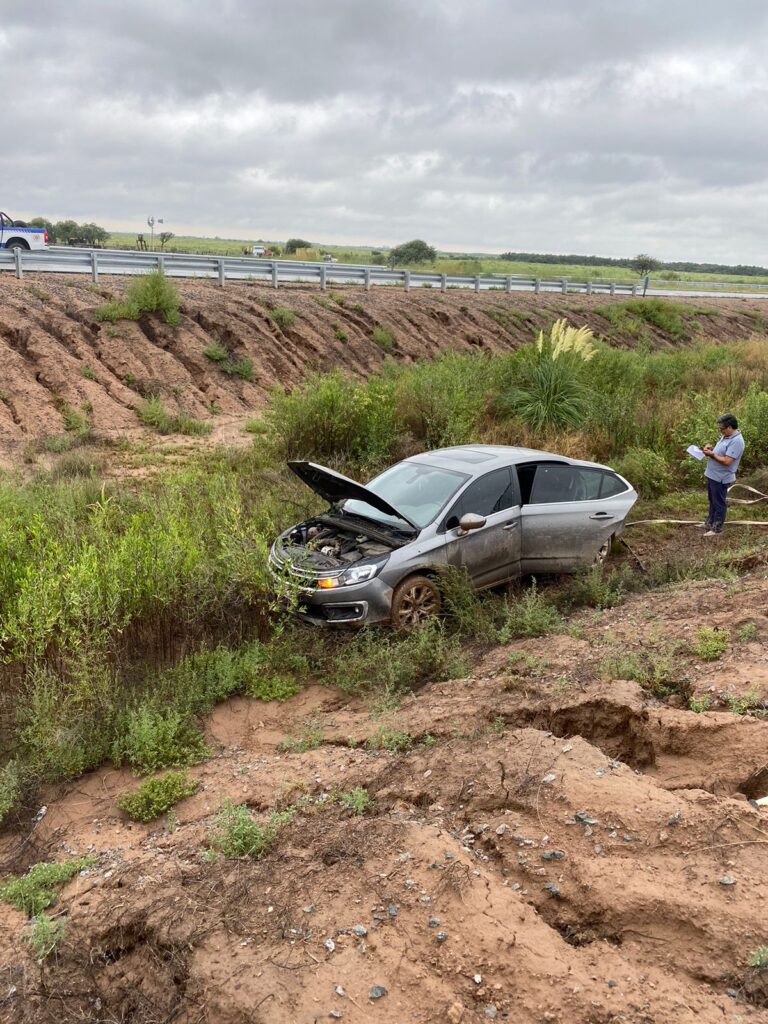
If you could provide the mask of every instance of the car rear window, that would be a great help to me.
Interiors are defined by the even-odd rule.
[[[625,491],[627,486],[614,474],[606,470],[549,463],[537,465],[530,488],[529,504],[539,504],[598,500],[616,495]],[[526,488],[522,483],[530,481],[530,466],[522,467],[526,472],[521,474],[521,485],[524,495]]]

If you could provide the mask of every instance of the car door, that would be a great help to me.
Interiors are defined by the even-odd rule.
[[[522,489],[528,497],[521,510],[521,567],[523,572],[570,572],[592,564],[601,548],[621,526],[630,505],[622,493],[629,493],[623,481],[614,474],[601,469],[543,462],[519,468],[522,479],[528,478]],[[533,480],[529,476],[533,468]]]
[[[491,586],[517,576],[520,570],[520,502],[516,476],[509,466],[485,474],[468,485],[448,512],[442,524],[446,540],[445,549],[447,564],[466,569],[476,588]],[[459,519],[470,512],[486,518],[485,526],[462,535],[459,530]]]

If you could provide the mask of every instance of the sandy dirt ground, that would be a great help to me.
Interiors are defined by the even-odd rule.
[[[749,802],[768,793],[768,719],[729,713],[728,699],[750,692],[757,700],[768,698],[768,582],[760,570],[738,582],[691,583],[628,599],[616,609],[572,615],[567,634],[500,645],[481,658],[471,677],[427,686],[385,714],[315,683],[282,705],[235,698],[219,706],[205,725],[214,756],[190,771],[202,788],[178,807],[175,821],[133,824],[115,809],[115,798],[138,784],[128,772],[104,769],[43,794],[46,815],[0,840],[0,865],[21,869],[36,861],[92,852],[98,862],[67,885],[51,912],[67,922],[66,939],[42,968],[24,943],[24,915],[0,903],[0,1020],[20,1024],[79,1021],[199,1024],[309,1024],[340,1019],[351,1024],[507,1021],[523,1024],[702,1024],[768,1020],[768,976],[748,967],[748,955],[768,942],[766,862],[768,811]],[[224,797],[246,804],[259,817],[292,804],[302,807],[262,860],[207,858],[208,833]],[[606,656],[675,644],[688,693],[710,696],[713,710],[696,714],[603,671]],[[722,659],[706,663],[689,651],[701,620],[729,629],[733,640]],[[323,735],[319,747],[301,752],[280,751],[279,742],[309,726]],[[362,816],[342,807],[336,796],[365,786],[373,803]],[[382,735],[408,737],[408,750],[370,749]]]
[[[134,411],[145,396],[158,395],[170,412],[183,412],[213,421],[213,441],[242,440],[242,424],[263,405],[272,387],[294,385],[312,371],[340,368],[361,378],[380,367],[387,354],[372,340],[376,327],[386,328],[394,338],[390,357],[406,363],[447,350],[500,352],[512,349],[561,316],[591,327],[598,336],[609,333],[614,342],[632,344],[598,311],[611,303],[625,300],[598,297],[455,291],[418,290],[341,288],[324,294],[305,285],[274,289],[250,283],[230,284],[224,290],[207,281],[177,281],[182,301],[182,325],[172,329],[154,317],[114,324],[98,322],[94,312],[108,298],[122,295],[127,281],[116,278],[97,285],[66,275],[29,275],[20,281],[7,276],[0,278],[0,460],[14,462],[22,445],[32,439],[63,434],[66,410],[86,411],[97,440],[136,437],[144,433]],[[757,300],[684,299],[689,336],[727,340],[747,337],[766,328],[766,307]],[[226,375],[203,352],[214,341],[226,348],[234,358],[252,360],[252,381]],[[270,308],[288,307],[297,315],[293,325],[282,330],[270,317]],[[650,328],[652,341],[659,346],[680,342]]]

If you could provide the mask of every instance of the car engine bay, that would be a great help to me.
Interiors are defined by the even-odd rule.
[[[285,555],[294,563],[309,568],[320,570],[342,569],[357,562],[389,553],[396,544],[388,544],[360,533],[343,529],[318,519],[314,519],[301,524],[293,529],[285,539]]]

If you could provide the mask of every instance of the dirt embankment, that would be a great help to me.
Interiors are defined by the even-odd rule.
[[[514,348],[563,315],[620,344],[634,345],[636,337],[611,324],[598,310],[619,298],[545,295],[419,290],[341,288],[323,295],[318,289],[297,286],[274,289],[249,283],[231,284],[222,290],[211,282],[178,281],[183,313],[181,325],[173,330],[154,317],[114,324],[97,322],[94,310],[108,298],[123,294],[127,281],[113,278],[99,286],[63,275],[29,275],[22,281],[0,278],[0,368],[0,443],[7,448],[31,438],[63,433],[66,409],[87,410],[97,436],[116,438],[139,430],[135,409],[144,395],[159,395],[170,410],[212,419],[225,437],[227,426],[262,405],[271,387],[296,384],[311,370],[342,369],[363,377],[380,366],[387,353],[373,339],[377,326],[392,333],[391,357],[407,362],[446,350],[502,352]],[[731,341],[765,329],[765,305],[756,300],[681,300],[691,311],[683,316],[685,336]],[[213,341],[223,345],[235,358],[252,360],[253,380],[227,375],[203,352]],[[269,315],[270,307],[287,306],[297,315],[292,325],[281,329]],[[680,342],[651,326],[643,332],[658,346]]]
[[[136,784],[129,774],[105,769],[46,794],[47,813],[37,825],[0,842],[0,862],[20,869],[33,861],[93,852],[99,864],[68,885],[53,913],[64,915],[68,931],[57,955],[41,971],[22,940],[23,916],[0,903],[0,1020],[22,1024],[74,1021],[195,1024],[307,1024],[340,1019],[351,1024],[510,1021],[520,1024],[703,1024],[768,1019],[768,976],[748,967],[749,954],[768,943],[765,872],[768,814],[747,800],[768,793],[768,721],[718,711],[699,714],[662,705],[631,682],[601,680],[600,665],[607,648],[690,640],[704,614],[713,625],[755,627],[717,663],[688,661],[692,693],[768,692],[767,581],[755,573],[736,594],[728,583],[682,585],[603,613],[583,612],[571,622],[573,633],[497,647],[469,678],[429,686],[386,715],[315,685],[282,705],[234,699],[220,706],[206,725],[216,756],[191,771],[203,788],[179,807],[176,824],[132,825],[115,811],[114,798]],[[303,807],[262,861],[205,859],[206,835],[224,796],[262,812],[303,801]],[[308,721],[323,738],[318,748],[288,754],[277,749],[282,737],[306,730]],[[365,786],[373,802],[362,817],[342,809],[333,795]]]

